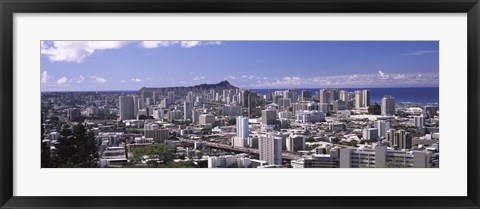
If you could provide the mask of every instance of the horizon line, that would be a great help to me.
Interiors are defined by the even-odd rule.
[[[268,88],[245,88],[235,87],[239,89],[254,90],[261,90],[292,89],[375,89],[396,88],[394,89],[403,88],[439,88],[439,86],[423,86],[421,87],[337,87],[339,88],[333,87],[302,87],[296,88],[288,87]],[[144,88],[173,88],[186,87],[184,86],[180,86],[178,87],[142,87],[139,89],[135,90],[56,90],[46,91],[40,90],[41,93],[45,92],[49,93],[58,92],[111,92],[132,91],[140,91],[140,89]]]

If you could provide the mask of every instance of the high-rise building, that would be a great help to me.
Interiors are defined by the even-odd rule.
[[[265,136],[260,136],[259,139],[259,156],[260,160],[266,161],[268,165],[281,165],[282,163],[282,140],[281,138],[277,138],[272,134],[268,134]]]
[[[262,110],[262,124],[267,125],[272,125],[276,123],[276,110],[272,109],[265,109],[267,110]]]
[[[355,94],[355,109],[359,110],[362,107],[364,107],[363,98],[363,92],[359,90],[358,90],[354,92]]]
[[[251,117],[256,117],[257,113],[256,111],[257,95],[256,93],[249,93],[248,96],[248,101],[247,105],[248,111],[248,116]]]
[[[68,108],[67,115],[69,119],[70,120],[74,122],[75,122],[79,121],[81,116],[81,112],[80,109],[76,108],[70,108],[69,110]]]
[[[291,135],[286,138],[286,150],[289,151],[294,152],[305,149],[305,137],[302,135]]]
[[[313,97],[312,96],[312,91],[308,90],[302,90],[301,95],[302,101],[312,101]]]
[[[366,107],[370,106],[370,91],[368,90],[363,90],[362,92],[364,93],[362,94],[363,98],[364,107]]]
[[[423,115],[421,116],[414,116],[414,126],[418,128],[424,128],[425,126],[425,119]]]
[[[386,95],[382,98],[381,109],[382,115],[394,115],[395,113],[395,98],[391,96],[387,95]]]
[[[192,112],[192,116],[191,120],[192,118],[192,123],[199,123],[199,118],[200,114],[201,114],[199,110],[197,110],[193,109]]]
[[[378,129],[376,128],[367,128],[363,130],[363,139],[370,140],[379,138],[378,137]]]
[[[370,106],[370,91],[368,90],[358,90],[354,92],[355,96],[355,109],[357,109],[357,110],[363,107],[367,107]]]
[[[201,114],[199,117],[199,124],[202,125],[212,124],[212,126],[215,122],[215,116],[211,114]]]
[[[412,138],[410,134],[404,130],[400,130],[396,132],[392,129],[389,130],[387,134],[387,139],[391,147],[399,149],[410,149],[412,146]]]
[[[163,109],[154,109],[153,111],[153,115],[152,115],[154,119],[161,120],[163,120],[164,116],[164,114]]]
[[[288,96],[286,97],[291,99],[291,103],[294,103],[298,101],[298,91],[295,89],[289,89],[288,92]]]
[[[191,120],[192,118],[192,109],[193,107],[192,102],[186,101],[185,100],[183,108],[184,110],[183,112],[184,120]]]
[[[248,117],[246,117],[238,116],[236,119],[236,136],[241,138],[245,139],[249,137],[249,124]]]
[[[134,104],[134,97],[132,96],[120,96],[119,99],[119,107],[120,119],[122,120],[135,119],[136,115],[135,114],[136,111],[133,109],[137,106],[135,105]]]
[[[174,111],[169,111],[167,115],[167,121],[169,122],[173,122],[173,121],[182,119],[182,115],[183,115],[182,111],[178,110],[172,110]]]
[[[374,125],[378,130],[378,136],[381,137],[386,137],[387,133],[390,129],[390,123],[389,121],[381,120],[377,120],[379,121],[375,121]]]

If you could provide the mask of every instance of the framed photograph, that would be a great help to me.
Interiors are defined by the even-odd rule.
[[[1,46],[1,131],[0,198],[1,208],[277,208],[479,208],[478,138],[479,0],[387,1],[257,1],[253,2],[200,0],[196,1],[50,1],[1,1],[2,21]]]

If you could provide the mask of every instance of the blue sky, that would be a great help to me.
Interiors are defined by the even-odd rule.
[[[235,86],[248,89],[263,88],[310,88],[333,87],[337,88],[378,87],[438,87],[439,65],[439,42],[435,41],[290,41],[41,41],[41,91],[95,91],[118,90],[137,90],[143,87],[156,87],[187,86],[208,83],[217,83],[225,79]]]

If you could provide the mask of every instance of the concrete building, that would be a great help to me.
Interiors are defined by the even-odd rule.
[[[386,137],[387,132],[390,130],[390,122],[388,121],[382,120],[378,120],[374,122],[374,127],[378,129],[378,136],[381,137]]]
[[[391,129],[387,132],[387,140],[392,148],[399,149],[410,149],[412,146],[412,138],[410,134],[404,130],[400,130],[395,132],[395,130]]]
[[[291,166],[294,168],[335,168],[337,167],[334,158],[331,157],[330,154],[316,154],[306,157],[304,157],[294,160],[291,161]]]
[[[339,164],[340,168],[359,168],[378,167],[382,168],[389,167],[403,167],[426,168],[430,167],[430,154],[425,152],[415,151],[408,151],[388,150],[385,145],[377,145],[373,147],[363,147],[355,149],[347,148],[341,148],[340,153]]]
[[[236,135],[237,137],[245,139],[249,137],[249,121],[248,117],[246,117],[238,116],[236,119]]]
[[[211,114],[201,114],[199,117],[199,124],[202,125],[212,124],[212,126],[215,122],[215,116]]]
[[[281,165],[282,163],[282,140],[281,138],[277,138],[272,134],[268,134],[265,136],[261,136],[260,135],[258,145],[259,143],[259,156],[260,160],[265,161],[266,161],[268,165]]]
[[[296,118],[296,120],[305,123],[309,122],[311,123],[320,122],[324,122],[325,120],[325,115],[323,112],[315,111],[305,111],[297,113]]]
[[[163,141],[168,139],[169,135],[169,130],[167,129],[154,129],[152,130],[144,130],[144,134],[145,138],[153,138],[154,141],[158,143],[162,143]]]
[[[134,97],[132,96],[120,96],[119,99],[119,107],[120,119],[123,120],[135,119],[136,117],[134,108],[137,106],[134,103]]]
[[[425,119],[423,115],[421,116],[414,116],[414,123],[413,125],[418,128],[424,128],[425,126]]]
[[[363,130],[363,139],[369,140],[373,140],[378,138],[378,129],[376,128],[367,128]]]
[[[262,124],[267,125],[272,125],[276,124],[276,110],[272,109],[265,109],[267,110],[262,110]]]
[[[381,106],[381,111],[382,115],[386,115],[390,116],[391,115],[395,115],[395,98],[389,95],[385,95],[382,99]]]
[[[238,116],[242,116],[242,106],[229,105],[225,105],[223,108],[223,115],[226,116],[234,116],[234,117]]]
[[[183,119],[183,112],[178,110],[171,110],[173,111],[169,111],[167,115],[167,120],[168,122],[172,122],[176,120],[180,120]]]
[[[291,135],[287,137],[286,138],[286,150],[291,152],[295,152],[301,150],[305,150],[305,137],[302,135]]]
[[[189,101],[184,101],[183,108],[184,112],[183,110],[183,119],[186,120],[192,120],[192,113],[193,103]]]
[[[370,104],[370,91],[368,90],[358,90],[354,92],[355,96],[355,109],[359,110],[360,108],[364,107],[368,107]]]

